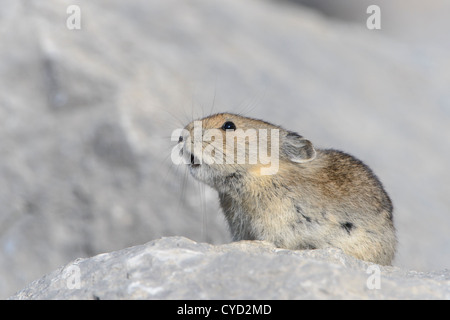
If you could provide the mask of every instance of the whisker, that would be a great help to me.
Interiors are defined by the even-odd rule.
[[[252,112],[259,105],[260,105],[262,100],[266,97],[267,91],[268,90],[262,89],[257,93],[255,93],[249,101],[247,104],[244,99],[241,103],[238,108],[242,110],[241,111],[236,113],[241,116],[246,116]]]
[[[178,200],[177,208],[177,212],[181,212],[181,209],[184,202],[186,202],[186,189],[188,174],[188,170],[184,170],[184,172],[181,185],[180,196]]]
[[[207,232],[208,230],[208,221],[206,211],[206,207],[205,190],[205,186],[204,184],[199,182],[201,203],[202,221],[202,225],[201,236],[203,241],[207,242],[208,240]]]
[[[212,104],[209,115],[212,115],[214,111],[215,103],[216,99],[217,87],[217,78],[216,76],[214,87],[214,92]]]
[[[164,113],[165,112],[173,118],[177,122],[176,126],[184,127],[185,124],[183,120],[177,115],[173,113],[169,110],[163,109]],[[168,125],[172,126],[172,123],[170,124],[166,122],[165,124]]]

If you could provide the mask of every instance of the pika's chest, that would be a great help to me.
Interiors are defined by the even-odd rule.
[[[283,198],[259,199],[235,199],[225,194],[219,194],[220,202],[234,240],[263,240],[273,242],[277,247],[294,248],[298,246],[299,234],[303,230],[299,230],[298,219],[298,213],[295,208],[290,199]]]

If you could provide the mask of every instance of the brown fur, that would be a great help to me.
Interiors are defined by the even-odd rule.
[[[392,215],[393,207],[390,199],[379,180],[367,166],[355,158],[341,151],[315,149],[310,142],[297,134],[260,120],[248,118],[233,114],[222,113],[210,116],[201,120],[204,129],[220,129],[225,121],[232,121],[239,129],[280,129],[280,159],[278,173],[271,175],[261,175],[262,164],[212,164],[190,165],[192,175],[216,189],[219,194],[220,203],[230,228],[234,240],[264,240],[272,242],[278,247],[290,249],[316,249],[328,247],[336,247],[357,258],[384,265],[391,264],[396,249],[396,238]],[[183,138],[186,147],[185,156],[188,157],[194,152],[188,136]],[[192,134],[193,124],[186,125],[186,130]],[[226,149],[224,130],[224,154],[232,151]],[[209,144],[203,142],[203,149]]]

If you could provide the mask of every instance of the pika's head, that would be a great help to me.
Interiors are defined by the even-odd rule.
[[[242,177],[248,175],[257,177],[277,174],[280,167],[285,162],[302,164],[315,160],[316,152],[311,142],[298,134],[264,121],[228,113],[220,113],[191,122],[183,129],[178,141],[178,146],[184,163],[188,164],[191,174],[197,179],[213,187],[217,188],[229,179]]]

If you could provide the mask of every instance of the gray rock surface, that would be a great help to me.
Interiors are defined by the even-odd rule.
[[[297,251],[278,249],[268,243],[247,241],[217,246],[193,241],[182,237],[172,237],[154,241],[141,245],[110,253],[102,254],[86,259],[78,259],[34,282],[10,298],[13,299],[450,299],[450,270],[437,273],[421,273],[402,270],[394,267],[384,267],[364,262],[353,258],[336,249],[329,249]],[[373,278],[379,274],[379,281]]]
[[[365,24],[368,15],[366,14],[367,8],[371,5],[376,5],[380,8],[381,16],[381,26],[383,33],[393,37],[393,39],[406,43],[410,46],[418,49],[426,47],[427,50],[434,47],[449,50],[450,46],[448,34],[444,31],[450,29],[450,21],[446,17],[447,13],[450,9],[450,2],[441,0],[430,0],[426,1],[418,0],[399,1],[385,0],[284,0],[294,3],[305,5],[316,10],[332,19],[342,20],[348,23]]]
[[[0,276],[0,297],[6,298],[33,280],[74,259],[118,250],[165,236],[184,236],[197,241],[218,244],[230,242],[229,235],[218,206],[216,193],[187,177],[184,168],[173,165],[170,160],[172,131],[198,116],[225,110],[265,119],[301,133],[320,147],[341,149],[355,155],[373,168],[393,198],[400,246],[395,265],[414,270],[441,270],[450,266],[450,247],[448,243],[450,176],[448,165],[450,158],[450,64],[446,41],[439,41],[443,47],[411,46],[382,31],[370,31],[362,24],[331,20],[313,11],[284,1],[254,0],[163,0],[30,1],[0,0]],[[69,30],[66,26],[68,5],[79,5],[81,12],[81,30]]]

